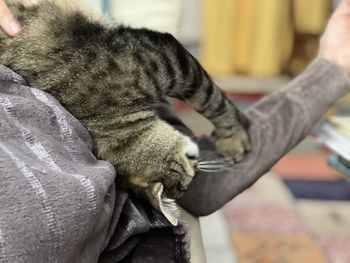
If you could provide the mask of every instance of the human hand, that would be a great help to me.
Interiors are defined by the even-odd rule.
[[[329,21],[327,25],[326,29],[321,38],[320,43],[320,47],[319,51],[318,56],[336,64],[342,68],[350,75],[350,0],[343,0],[334,12]]]
[[[5,2],[5,0],[0,0],[0,26],[7,34],[11,36],[15,36],[20,30],[20,26],[19,24],[16,20]],[[29,6],[29,5],[33,5],[37,3],[39,1],[35,0],[23,0],[23,3]]]

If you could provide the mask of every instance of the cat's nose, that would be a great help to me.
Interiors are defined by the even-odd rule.
[[[195,154],[191,153],[186,153],[186,157],[189,159],[194,160],[198,158]]]
[[[199,150],[197,145],[188,138],[188,139],[185,146],[185,154],[188,159],[194,160],[198,159],[199,155]]]

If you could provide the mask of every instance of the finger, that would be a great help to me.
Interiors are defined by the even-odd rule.
[[[20,27],[18,23],[7,6],[4,1],[0,1],[0,26],[7,34],[11,36],[15,36],[20,30]]]

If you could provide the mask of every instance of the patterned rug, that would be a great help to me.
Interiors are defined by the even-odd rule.
[[[292,263],[296,262],[329,263],[350,263],[350,183],[342,179],[331,168],[324,169],[327,155],[323,150],[314,145],[310,152],[306,149],[300,150],[304,145],[290,153],[275,166],[272,172],[264,176],[252,187],[225,206],[224,213],[231,230],[232,245],[237,257],[237,263]],[[303,159],[304,168],[298,168],[295,161]],[[303,143],[311,145],[310,140]],[[322,171],[318,172],[321,166]]]

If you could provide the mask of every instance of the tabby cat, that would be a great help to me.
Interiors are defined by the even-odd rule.
[[[62,105],[84,124],[90,133],[96,145],[96,156],[113,164],[125,187],[147,198],[158,210],[164,208],[164,200],[175,199],[182,195],[195,175],[198,165],[199,152],[197,146],[187,137],[174,130],[171,126],[158,118],[154,111],[155,105],[166,96],[182,99],[214,124],[217,141],[217,150],[227,158],[239,162],[250,148],[248,136],[242,124],[242,117],[233,104],[215,84],[193,56],[183,48],[175,38],[169,34],[156,32],[145,29],[136,29],[112,24],[101,18],[90,14],[74,1],[41,1],[38,6],[27,7],[20,2],[8,0],[8,5],[22,26],[22,31],[17,37],[11,38],[0,32],[0,62],[25,77],[29,84],[50,94],[59,100]]]

